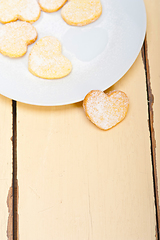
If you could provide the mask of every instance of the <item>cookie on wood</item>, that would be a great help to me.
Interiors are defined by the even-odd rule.
[[[29,63],[28,67],[30,72],[34,75],[41,78],[48,79],[54,79],[61,78],[67,75],[71,72],[72,66],[71,62],[65,57],[62,55],[61,50],[61,44],[57,38],[50,36],[49,37],[45,37],[39,40],[33,47],[30,53],[29,58]]]
[[[46,12],[53,12],[57,11],[65,4],[67,0],[39,0],[39,4],[42,10]]]
[[[99,18],[102,12],[102,6],[100,0],[70,0],[62,9],[61,13],[63,20],[70,25],[81,26],[86,25],[95,21]]]
[[[40,7],[37,1],[38,0],[1,0],[0,3],[0,22],[3,23],[7,23],[18,20],[26,21],[32,23],[38,20],[40,16],[41,10],[40,12]]]
[[[112,91],[106,94],[103,92],[99,90],[93,90],[87,94],[83,102],[83,107],[85,112],[88,119],[98,127],[103,130],[107,130],[113,127],[123,120],[125,117],[127,113],[129,105],[129,100],[127,96],[124,92],[120,91]]]
[[[14,58],[23,56],[27,51],[27,47],[30,43],[31,44],[36,41],[37,37],[37,32],[34,26],[33,26],[29,23],[21,21],[16,21],[18,22],[13,22],[5,24],[0,27],[0,53],[7,56],[12,57]]]

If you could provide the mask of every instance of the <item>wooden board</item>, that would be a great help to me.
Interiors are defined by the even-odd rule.
[[[150,141],[148,125],[148,112],[147,105],[145,72],[141,55],[139,55],[137,60],[127,74],[116,84],[110,90],[116,89],[124,91],[128,94],[130,101],[130,106],[128,114],[125,120],[114,128],[108,131],[102,131],[95,127],[85,116],[82,107],[82,103],[73,104],[68,106],[56,107],[37,107],[18,103],[17,108],[18,127],[17,128],[18,146],[17,150],[18,162],[19,200],[19,239],[28,240],[33,239],[46,240],[80,240],[85,239],[100,240],[113,239],[134,240],[143,239],[148,240],[155,239],[156,230],[152,170],[150,148]]]
[[[12,143],[11,139],[12,135],[12,101],[0,95],[0,239],[4,240],[7,239],[11,240],[12,239],[13,227],[12,229],[13,224],[12,203],[12,187],[11,189],[12,183]]]
[[[160,26],[160,1],[156,0],[153,1],[145,0],[146,7],[147,11],[148,25],[147,37],[148,61],[148,74],[151,86],[150,90],[153,95],[153,106],[152,104],[153,117],[152,121],[154,133],[153,131],[153,143],[154,159],[155,167],[157,171],[157,189],[156,189],[159,193],[159,197],[160,195],[160,160],[159,162],[160,156],[160,93],[159,95],[160,89],[160,69],[159,65],[160,61]],[[160,211],[159,206],[160,202],[158,202],[159,199],[157,198],[157,202],[159,218],[159,230],[160,228]]]

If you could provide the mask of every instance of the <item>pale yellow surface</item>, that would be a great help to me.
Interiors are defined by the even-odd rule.
[[[27,51],[27,47],[30,43],[31,44],[36,41],[37,37],[37,33],[36,28],[29,23],[22,21],[16,21],[18,22],[13,22],[5,24],[0,27],[0,53],[7,56],[12,57],[14,58],[23,56]]]
[[[139,55],[135,63],[126,75],[116,84],[110,90],[118,89],[123,91],[129,96],[130,102],[130,107],[127,116],[124,121],[112,129],[106,132],[101,130],[92,124],[86,117],[82,107],[82,103],[59,107],[37,107],[18,103],[18,169],[19,191],[19,232],[20,240],[29,240],[34,239],[43,240],[45,239],[50,240],[54,239],[59,240],[84,240],[88,239],[93,240],[113,240],[117,239],[122,240],[151,240],[155,239],[155,219],[154,200],[148,124],[145,74],[141,55]]]
[[[47,79],[54,79],[61,78],[67,75],[71,72],[72,66],[71,62],[66,57],[62,55],[61,50],[61,44],[57,38],[49,36],[51,37],[44,37],[39,40],[33,47],[30,53],[29,57],[28,68],[31,73],[36,76]]]
[[[69,25],[73,25],[80,26],[86,25],[97,20],[100,16],[102,12],[102,6],[100,0],[91,0],[93,1],[87,0],[70,0],[62,9],[61,13],[62,17]]]
[[[3,240],[7,240],[7,229],[8,219],[9,213],[8,215],[7,199],[8,193],[10,188],[12,184],[12,144],[11,140],[12,132],[12,113],[11,115],[12,109],[12,101],[0,95],[0,239]]]
[[[1,0],[0,3],[0,22],[3,23],[7,23],[12,21],[16,21],[18,19],[24,21],[30,22],[31,23],[37,21],[40,16],[41,11],[38,3],[37,0]]]
[[[148,0],[145,0],[146,8],[147,8],[148,24],[147,38],[148,48],[148,54],[150,69],[151,86],[154,97],[153,112],[154,110],[154,128],[155,132],[156,148],[156,158],[158,174],[159,186],[159,193],[160,191],[160,66],[159,68],[160,60],[160,2],[157,0],[152,1]]]
[[[42,10],[46,12],[54,12],[58,10],[65,4],[67,0],[39,0],[39,4]]]

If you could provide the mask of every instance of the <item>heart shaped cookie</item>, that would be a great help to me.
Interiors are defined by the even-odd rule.
[[[11,57],[19,57],[23,56],[26,52],[27,50],[27,46],[32,43],[36,41],[37,37],[37,32],[34,26],[33,27],[30,23],[19,21],[16,22],[8,23],[0,27],[0,53],[2,53],[4,55]]]
[[[57,11],[65,4],[67,0],[39,0],[39,4],[42,10],[46,12],[53,12]]]
[[[103,130],[107,130],[113,127],[123,120],[125,117],[127,113],[129,105],[129,100],[127,96],[124,92],[120,91],[112,91],[106,94],[103,92],[99,90],[93,90],[87,94],[83,102],[83,107],[85,112],[88,119],[92,122],[98,127]]]
[[[42,78],[49,79],[54,79],[61,78],[67,75],[71,72],[72,66],[70,61],[65,57],[61,54],[61,45],[59,41],[54,37],[49,36],[51,37],[45,37],[39,40],[33,47],[29,56],[29,63],[28,67],[30,72],[34,75]]]
[[[3,23],[7,23],[18,20],[26,21],[31,23],[37,21],[40,16],[40,8],[38,3],[37,0],[1,0],[0,3],[0,22]]]
[[[62,9],[61,13],[62,17],[69,25],[73,25],[80,26],[86,25],[98,19],[100,16],[102,12],[102,6],[100,0],[70,0]]]

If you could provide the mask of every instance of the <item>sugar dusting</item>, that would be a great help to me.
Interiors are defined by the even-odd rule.
[[[40,8],[38,3],[37,0],[20,0],[20,1],[17,7],[18,9],[18,13],[20,17],[20,21],[21,19],[29,22],[33,22],[37,20],[40,16]]]
[[[100,0],[71,0],[62,8],[62,12],[61,13],[63,18],[67,23],[71,25],[75,25],[80,26],[88,24],[98,19],[100,16],[102,12],[102,6]]]
[[[31,73],[42,78],[50,79],[59,78],[63,77],[69,74],[72,68],[71,62],[65,57],[61,54],[61,45],[59,41],[54,37],[44,37],[37,42],[32,49],[29,58],[29,69]]]
[[[27,50],[27,46],[35,41],[37,37],[37,32],[35,28],[31,24],[26,22],[18,21],[19,22],[14,22],[8,23],[0,27],[0,52],[5,55],[12,57],[19,57],[23,55],[24,55]]]
[[[53,12],[58,10],[64,5],[67,0],[39,0],[40,8],[41,6],[42,10],[50,12]]]
[[[17,20],[17,19],[26,21],[31,22],[37,21],[40,15],[40,8],[38,3],[37,0],[1,0],[0,3],[0,22],[5,23]]]
[[[124,119],[128,110],[129,104],[129,100],[127,96],[124,92],[118,91],[113,91],[106,94],[104,92],[97,90],[93,91],[91,91],[86,97],[83,104],[84,108],[85,111],[89,119],[96,125],[102,129],[106,130],[111,128]]]

